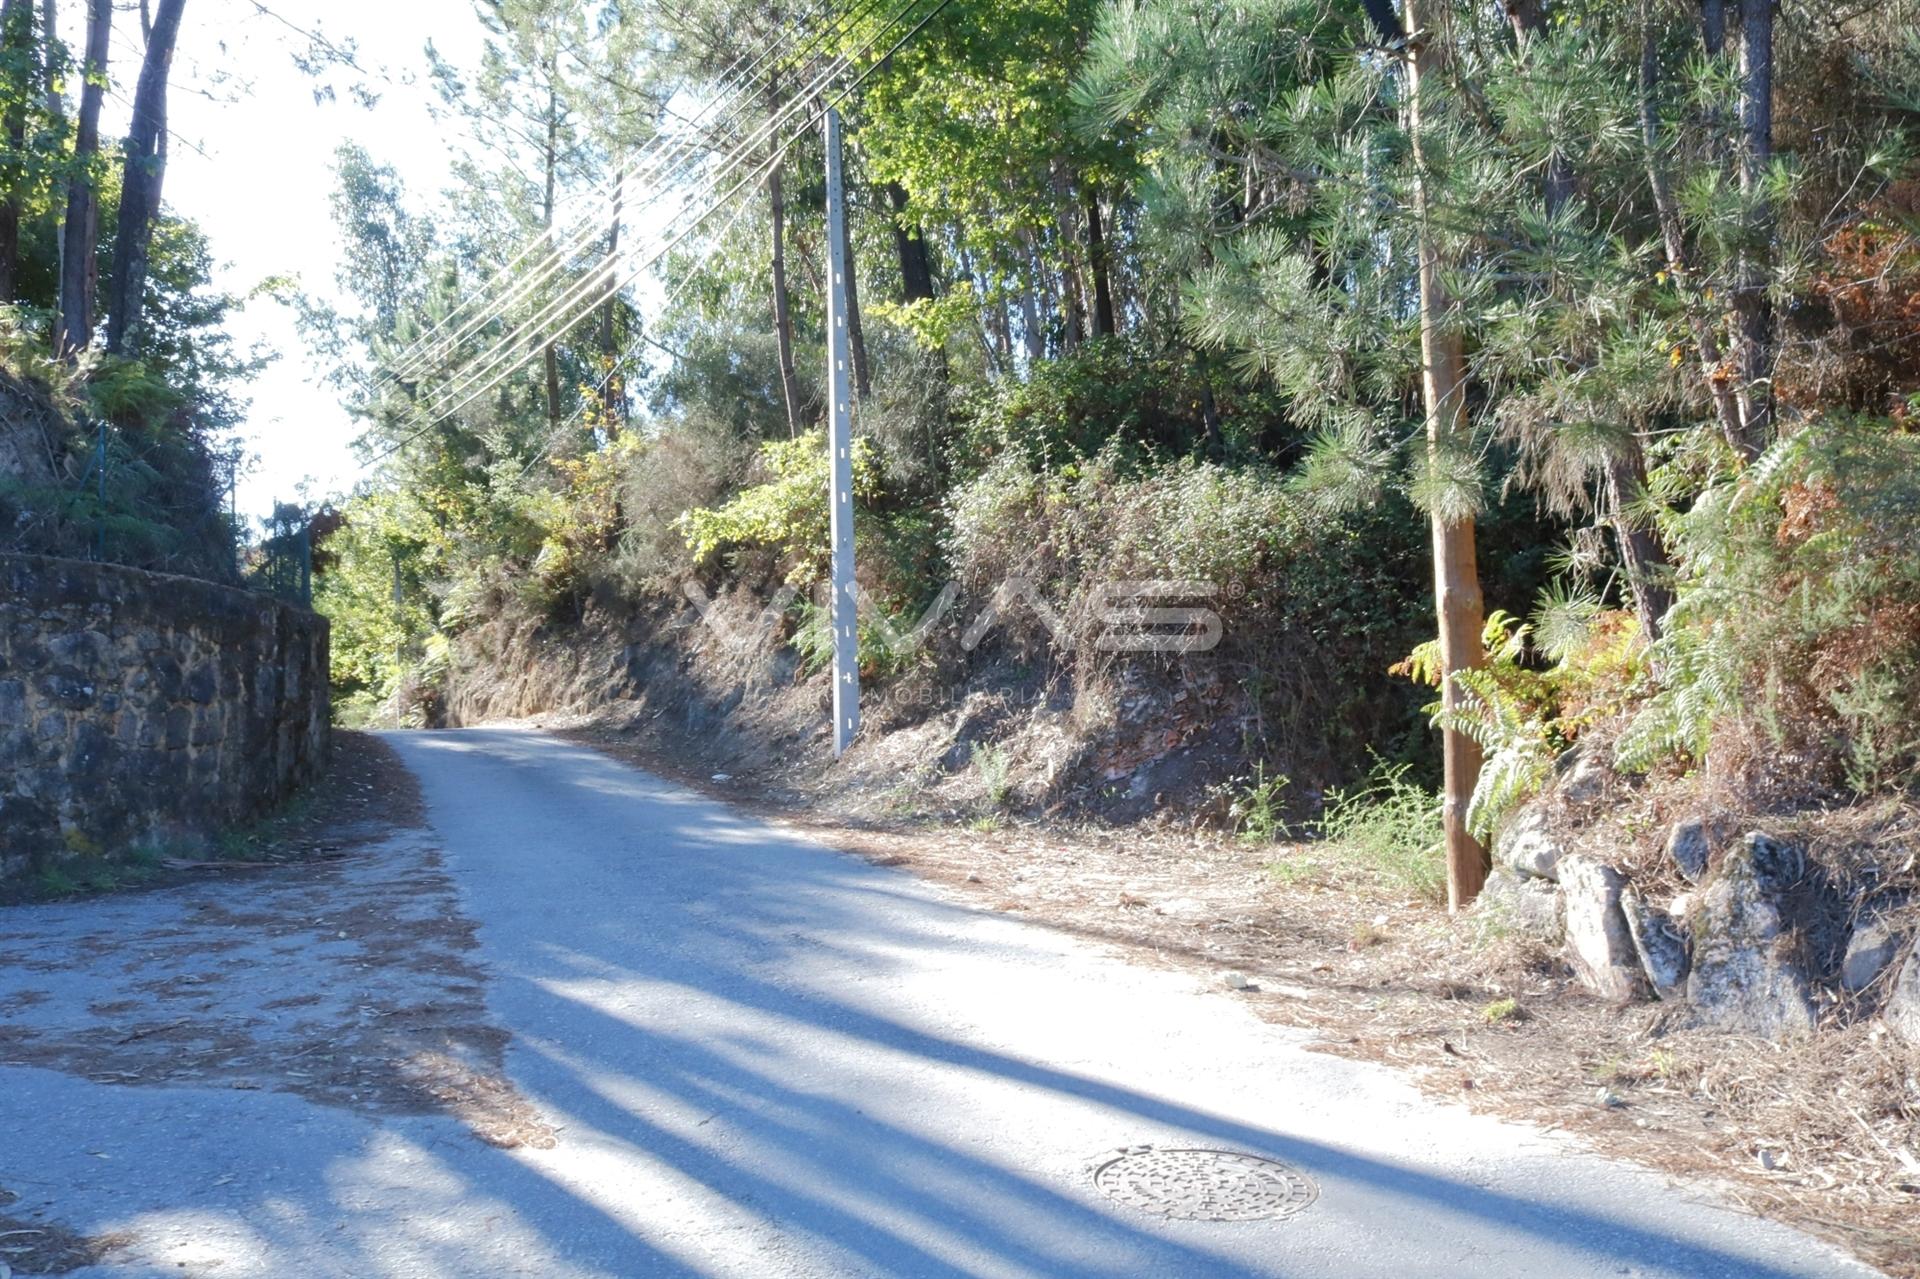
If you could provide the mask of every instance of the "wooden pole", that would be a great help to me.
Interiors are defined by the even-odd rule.
[[[1415,200],[1419,227],[1420,325],[1429,466],[1440,467],[1470,445],[1465,410],[1466,371],[1463,341],[1456,327],[1446,323],[1453,304],[1442,278],[1441,247],[1430,216],[1431,156],[1423,141],[1423,114],[1430,116],[1448,52],[1443,3],[1405,0],[1410,127],[1416,170]],[[1436,508],[1431,518],[1436,606],[1439,625],[1442,703],[1449,710],[1461,705],[1462,692],[1453,678],[1456,672],[1483,665],[1483,600],[1478,578],[1473,517]],[[1466,816],[1483,760],[1479,745],[1463,733],[1447,729],[1443,733],[1443,809],[1449,909],[1456,912],[1473,902],[1488,873],[1488,854],[1468,830]]]

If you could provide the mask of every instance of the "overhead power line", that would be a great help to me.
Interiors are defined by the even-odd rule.
[[[659,198],[657,192],[678,184],[687,164],[703,144],[697,133],[711,113],[723,112],[709,127],[726,133],[759,93],[770,90],[774,66],[786,59],[804,59],[845,23],[837,19],[834,28],[808,36],[795,47],[794,38],[771,44],[757,55],[743,54],[721,72],[718,91],[680,131],[656,133],[635,159],[611,180],[602,184],[586,207],[585,220],[566,243],[554,249],[509,286],[509,295],[489,302],[484,291],[467,300],[402,352],[391,374],[396,381],[415,380],[434,361],[457,351],[460,344],[565,268],[593,239],[609,230],[616,214],[614,207],[625,187],[656,188],[656,194],[646,198],[648,206]],[[535,236],[493,280],[512,279],[516,269],[561,229],[557,223]],[[485,303],[481,312],[460,323],[452,334],[440,332],[471,307]],[[876,0],[865,0],[869,9]]]
[[[524,324],[520,331],[505,336],[487,352],[461,370],[450,386],[442,389],[428,411],[440,416],[458,411],[530,361],[555,334],[565,332],[612,294],[629,284],[686,236],[683,231],[648,257],[623,250],[617,257],[610,257]],[[854,54],[838,54],[811,82],[730,153],[699,190],[682,197],[675,221],[717,188],[791,118],[833,83],[853,61]],[[909,0],[861,51],[863,55],[926,0]],[[629,257],[637,263],[610,289],[601,289],[594,297],[602,271],[617,275],[620,271],[618,257]],[[728,191],[718,202],[724,203],[746,188],[744,182]],[[696,227],[712,209],[711,204],[693,222]],[[516,358],[515,349],[526,343],[528,349]],[[783,154],[790,142],[776,148],[776,155]]]
[[[763,123],[706,172],[699,188],[682,194],[671,220],[644,244],[644,251],[626,250],[607,256],[565,293],[459,371],[451,386],[442,388],[431,404],[412,408],[423,425],[368,459],[368,466],[391,457],[523,369],[553,338],[570,330],[601,304],[617,295],[699,230],[713,213],[759,182],[826,110],[838,106],[953,2],[939,0],[852,81],[834,93],[834,84],[929,1],[907,0],[856,53],[837,54]],[[776,139],[770,157],[717,197],[709,198],[770,139]],[[844,34],[879,2],[870,0],[835,22],[829,34]],[[812,101],[822,102],[789,134],[781,139],[781,129]],[[738,118],[742,97],[737,86],[727,121]],[[808,43],[816,48],[824,37],[817,32]],[[496,319],[505,309],[490,307]]]

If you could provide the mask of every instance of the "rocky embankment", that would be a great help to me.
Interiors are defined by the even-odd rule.
[[[1807,1037],[1823,1025],[1877,1019],[1887,1032],[1920,1045],[1920,899],[1911,888],[1914,856],[1902,841],[1875,847],[1855,841],[1840,855],[1822,858],[1832,841],[1794,833],[1808,824],[1788,814],[1774,824],[1719,812],[1681,816],[1667,823],[1657,857],[1620,856],[1609,815],[1626,784],[1602,764],[1577,752],[1565,760],[1553,787],[1509,820],[1494,845],[1494,869],[1478,909],[1483,916],[1562,949],[1581,983],[1598,996],[1621,1003],[1654,999],[1672,1005],[1684,1024],[1781,1040]]]

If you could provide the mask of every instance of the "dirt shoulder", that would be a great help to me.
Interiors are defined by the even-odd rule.
[[[502,1060],[508,1037],[488,1017],[474,934],[428,830],[416,783],[388,745],[364,734],[341,734],[333,772],[295,808],[247,835],[241,857],[163,867],[137,889],[0,908],[0,1066],[51,1069],[114,1088],[187,1087],[280,1091],[362,1114],[447,1114],[461,1121],[478,1140],[497,1146],[552,1145],[553,1136],[506,1080]],[[0,1156],[0,1259],[24,1273],[62,1273],[112,1251],[113,1239],[82,1239],[60,1229],[58,1195],[24,1183],[10,1187]]]
[[[841,811],[763,778],[714,775],[697,742],[663,743],[616,726],[548,717],[547,730],[613,754],[854,854],[945,884],[981,905],[1122,948],[1139,960],[1191,970],[1240,991],[1257,1016],[1319,1032],[1321,1051],[1384,1062],[1411,1071],[1424,1089],[1483,1111],[1576,1133],[1597,1149],[1682,1177],[1713,1182],[1726,1197],[1752,1211],[1822,1234],[1902,1279],[1920,1276],[1920,1054],[1866,1028],[1835,1032],[1797,1048],[1679,1029],[1654,1004],[1615,1009],[1584,994],[1556,954],[1382,885],[1286,872],[1296,847],[1248,844],[1207,831],[1024,822],[998,817],[904,819]]]

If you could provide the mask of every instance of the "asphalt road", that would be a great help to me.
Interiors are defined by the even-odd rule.
[[[944,891],[766,826],[588,750],[524,731],[399,734],[391,739],[420,778],[461,910],[475,919],[488,1016],[512,1034],[506,1073],[558,1137],[551,1149],[487,1147],[447,1116],[372,1116],[271,1090],[112,1087],[56,1070],[0,1067],[0,1184],[52,1186],[71,1225],[130,1234],[129,1260],[80,1272],[100,1276],[784,1276],[1309,1277],[1860,1276],[1872,1273],[1811,1238],[1719,1207],[1708,1192],[1581,1152],[1571,1141],[1429,1101],[1391,1071],[1307,1051],[1307,1036],[1259,1022],[1232,994],[1186,974],[1131,963],[1097,945],[965,905]],[[1089,1174],[1107,1151],[1139,1145],[1243,1152],[1286,1162],[1310,1179],[1318,1198],[1290,1219],[1231,1222],[1174,1220],[1107,1198]],[[122,1138],[97,1159],[101,1132]]]

